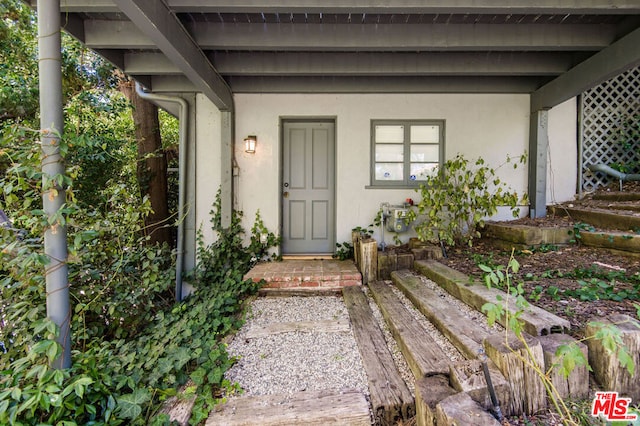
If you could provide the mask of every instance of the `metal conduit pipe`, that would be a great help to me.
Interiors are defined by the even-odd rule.
[[[622,181],[640,181],[640,174],[629,174],[618,171],[607,165],[603,164],[592,164],[587,167],[592,171],[597,172],[601,172],[613,177],[619,180],[620,186],[620,191],[622,191]]]
[[[182,97],[153,94],[144,91],[138,82],[135,83],[136,93],[142,98],[149,101],[158,101],[174,103],[178,104],[180,108],[179,115],[179,183],[178,206],[178,217],[176,261],[175,295],[176,301],[180,302],[182,299],[182,274],[184,266],[184,214],[186,194],[186,185],[185,181],[186,173],[188,125],[188,103]]]

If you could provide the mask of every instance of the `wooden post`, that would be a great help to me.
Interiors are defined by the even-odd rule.
[[[377,278],[377,242],[373,239],[369,238],[360,240],[361,260],[361,265],[362,283],[365,284],[375,281]]]
[[[486,411],[466,393],[461,392],[450,396],[441,401],[436,407],[436,425],[472,425],[495,426],[500,426],[500,424],[491,414]]]
[[[450,380],[452,387],[458,391],[466,393],[475,401],[486,410],[490,410],[494,408],[492,403],[482,367],[481,361],[477,360],[468,360],[463,362],[455,363],[450,365]],[[499,403],[502,406],[509,403],[511,399],[509,384],[502,374],[491,360],[487,360],[492,383]]]
[[[599,339],[590,338],[586,340],[589,351],[589,363],[593,370],[595,378],[605,391],[616,391],[636,402],[640,400],[640,321],[633,319],[628,315],[611,315],[608,319],[600,318],[594,320],[607,326],[615,325],[620,330],[622,341],[626,348],[628,354],[632,357],[635,367],[635,373],[632,377],[625,367],[621,365],[616,355],[608,351]],[[586,336],[593,337],[599,328],[588,324],[586,331]]]
[[[506,337],[504,333],[487,337],[483,342],[486,354],[493,361],[509,383],[511,388],[511,401],[502,405],[505,415],[533,414],[546,408],[546,391],[542,380],[530,365],[534,364],[544,370],[544,358],[542,348],[539,341],[529,335],[525,335],[526,346],[511,333]]]
[[[443,375],[435,375],[416,380],[415,385],[416,421],[418,426],[432,426],[436,425],[436,407],[439,402],[452,395],[456,394],[456,391],[449,385],[449,381],[447,377]]]
[[[354,261],[358,269],[360,270],[360,251],[359,247],[361,234],[359,231],[352,231],[352,242],[354,254]]]
[[[568,335],[562,334],[550,334],[552,335],[542,336],[538,338],[543,348],[545,364],[545,370],[550,372],[550,378],[552,383],[558,392],[560,397],[565,398],[569,397],[577,399],[582,399],[587,397],[589,393],[589,373],[586,365],[577,365],[567,378],[559,370],[559,366],[563,360],[556,356],[556,352],[561,345],[570,344],[578,345],[586,360],[588,355],[587,346]]]

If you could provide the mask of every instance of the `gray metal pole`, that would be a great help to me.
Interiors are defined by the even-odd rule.
[[[59,212],[65,201],[65,190],[57,185],[51,186],[50,182],[53,177],[64,174],[65,169],[59,146],[63,128],[61,49],[60,18],[60,0],[37,0],[38,19],[39,73],[39,84],[40,100],[43,186],[43,210],[50,219]],[[55,222],[45,230],[44,241],[44,252],[49,261],[45,268],[46,280],[46,296],[47,316],[59,326],[60,330],[59,340],[64,352],[53,363],[54,368],[67,368],[71,366],[70,311],[67,259],[67,236],[66,227]]]

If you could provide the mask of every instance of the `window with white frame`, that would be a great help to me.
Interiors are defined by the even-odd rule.
[[[444,157],[444,120],[372,120],[371,125],[371,187],[416,187],[429,175],[433,173],[438,166],[442,164]]]

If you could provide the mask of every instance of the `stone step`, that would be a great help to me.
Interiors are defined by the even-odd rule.
[[[410,312],[393,292],[391,286],[381,281],[369,282],[369,288],[385,319],[394,338],[398,344],[403,355],[416,378],[420,378],[437,374],[448,375],[450,359],[422,326],[416,322]]]
[[[305,391],[289,395],[272,395],[236,398],[217,407],[210,415],[205,424],[209,426],[217,425],[240,426],[254,425],[258,426],[313,425],[334,425],[367,426],[371,425],[369,408],[369,404],[364,394],[357,391],[334,392],[324,391]]]
[[[408,420],[415,415],[415,400],[397,369],[382,332],[371,310],[367,297],[359,286],[352,286],[343,288],[344,302],[348,310],[354,335],[362,357],[363,364],[367,374],[369,383],[370,397],[374,419],[377,424],[394,424],[400,420]]]
[[[506,293],[496,288],[488,288],[483,283],[473,282],[467,275],[453,269],[439,262],[428,260],[414,261],[414,267],[416,271],[424,275],[435,282],[453,296],[479,311],[485,303],[497,303],[498,297],[504,300],[508,297]],[[524,330],[531,335],[536,336],[567,332],[570,328],[570,322],[531,304],[520,316],[524,324]],[[515,314],[515,309],[511,309],[511,315]]]

